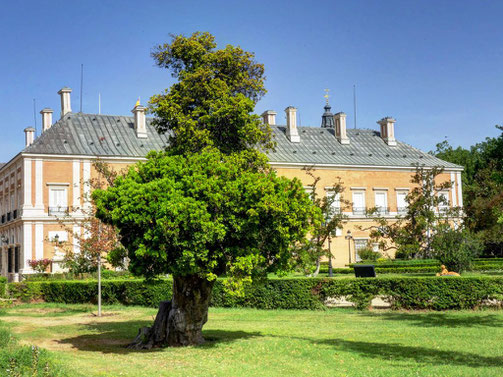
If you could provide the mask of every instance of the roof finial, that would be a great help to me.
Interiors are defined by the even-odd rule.
[[[326,99],[326,103],[328,106],[329,102],[329,97],[330,97],[329,93],[330,89],[325,89],[323,90],[327,93],[324,96],[324,98]]]
[[[135,105],[135,107],[139,106],[140,104],[140,97],[138,97],[138,99]]]

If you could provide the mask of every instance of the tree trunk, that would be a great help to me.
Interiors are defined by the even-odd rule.
[[[176,347],[202,344],[204,341],[202,334],[202,327],[207,322],[208,310],[210,299],[214,281],[209,281],[196,275],[188,276],[173,276],[173,296],[171,301],[164,301],[160,303],[160,307],[152,327],[145,327],[140,329],[137,336],[132,343],[128,345],[128,348],[137,349],[150,349],[156,347],[162,347],[169,346]]]

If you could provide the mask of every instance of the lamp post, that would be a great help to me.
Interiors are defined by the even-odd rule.
[[[351,243],[351,239],[353,238],[350,230],[348,230],[346,235],[345,238],[346,239],[348,240],[348,247],[349,259],[349,263],[351,263],[351,249],[350,245]]]
[[[332,257],[331,248],[331,238],[329,234],[328,238],[328,242],[329,258],[329,267],[328,271],[329,277],[333,277]]]

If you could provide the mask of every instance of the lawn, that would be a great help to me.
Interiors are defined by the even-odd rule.
[[[503,368],[503,311],[402,312],[384,311],[358,312],[351,309],[336,309],[321,311],[230,309],[211,308],[204,334],[207,340],[205,346],[156,350],[146,352],[130,351],[123,346],[136,335],[138,327],[150,325],[156,312],[154,308],[110,306],[104,308],[105,317],[94,317],[95,307],[87,305],[29,304],[3,310],[0,314],[0,326],[7,326],[26,344],[34,344],[49,350],[57,361],[62,363],[72,376],[365,376],[501,376]]]

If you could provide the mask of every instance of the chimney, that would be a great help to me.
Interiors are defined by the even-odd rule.
[[[61,100],[61,118],[68,113],[72,113],[71,105],[71,101],[70,94],[73,90],[67,87],[64,87],[58,91],[59,96],[60,94]]]
[[[335,129],[335,133],[336,137],[341,144],[345,145],[350,144],[350,140],[347,136],[346,129],[346,114],[342,112],[340,112],[334,115]]]
[[[294,106],[290,106],[285,109],[286,117],[287,121],[286,134],[288,138],[291,142],[296,143],[300,142],[300,135],[299,137],[296,121],[296,116],[297,110]]]
[[[25,137],[25,147],[27,147],[33,144],[35,136],[35,129],[31,127],[29,127],[24,129]]]
[[[266,110],[266,111],[262,113],[263,123],[266,124],[271,125],[275,125],[276,123],[276,117],[277,113],[275,111],[271,110]]]
[[[134,127],[138,138],[147,138],[147,134],[146,123],[145,113],[146,107],[140,105],[138,100],[137,105],[133,108],[132,112],[134,115]]]
[[[53,110],[49,108],[45,108],[41,110],[40,113],[42,116],[42,132],[44,132],[49,129],[52,125],[52,118]]]
[[[390,146],[395,146],[397,145],[396,140],[394,134],[394,124],[396,120],[389,116],[382,119],[377,122],[380,126],[380,131],[382,139]]]

